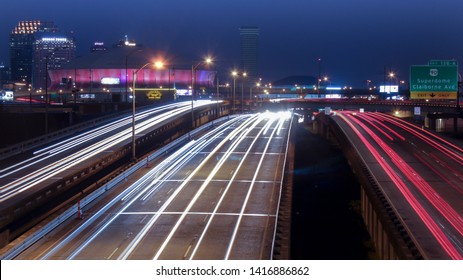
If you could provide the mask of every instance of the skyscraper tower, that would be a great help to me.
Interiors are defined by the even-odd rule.
[[[57,29],[52,22],[37,21],[33,21],[20,21],[16,27],[11,32],[9,40],[9,50],[11,74],[11,80],[15,82],[21,82],[31,84],[32,80],[33,44],[35,40],[35,33],[43,31],[52,31]]]
[[[20,21],[17,26],[12,29],[9,40],[9,49],[11,76],[12,82],[19,82],[27,85],[31,85],[34,88],[43,88],[46,83],[46,73],[47,69],[52,69],[61,65],[64,61],[68,61],[75,56],[75,46],[73,38],[58,33],[58,29],[53,22],[35,20],[30,21]]]
[[[258,41],[260,29],[257,27],[247,26],[239,27],[240,35],[241,64],[242,71],[247,72],[247,76],[252,78],[256,78],[258,74]]]
[[[44,89],[49,84],[48,70],[61,68],[65,64],[67,63],[75,57],[75,50],[76,48],[74,40],[71,36],[66,35],[54,32],[52,33],[45,32],[36,34],[33,44],[33,54],[32,77],[32,87],[35,89]]]

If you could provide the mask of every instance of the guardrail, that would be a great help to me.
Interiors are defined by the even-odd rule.
[[[25,151],[36,148],[43,145],[60,138],[69,136],[77,132],[92,128],[100,125],[111,120],[121,117],[121,115],[128,115],[125,111],[124,113],[112,114],[108,116],[101,117],[91,120],[70,126],[66,128],[53,132],[13,145],[0,149],[0,160],[22,153]]]
[[[208,129],[218,123],[224,122],[224,121],[236,116],[227,116],[213,121],[194,130],[187,134],[183,135],[146,157],[146,159],[138,161],[138,162],[107,183],[102,186],[87,196],[80,201],[80,206],[82,208],[98,198],[103,194],[122,183],[124,183],[126,179],[140,169],[145,167],[146,163],[154,160],[168,153],[197,135]],[[5,260],[13,259],[23,251],[29,247],[68,219],[76,215],[79,207],[79,205],[76,203],[53,220],[30,235],[11,249],[6,254],[2,255],[0,259]]]
[[[390,198],[386,195],[377,179],[358,149],[347,135],[348,135],[336,122],[333,118],[328,117],[328,122],[330,127],[330,131],[336,139],[349,162],[350,166],[355,172],[363,190],[368,198],[368,201],[373,211],[375,211],[377,222],[382,226],[378,227],[383,231],[382,239],[386,236],[389,243],[394,249],[394,253],[401,259],[424,259],[419,246],[405,222],[401,217],[398,210],[394,206]],[[376,246],[381,243],[375,240],[375,235],[369,232]],[[366,226],[368,230],[369,221],[365,219],[365,213],[362,214]]]
[[[131,114],[131,110],[126,110],[110,114],[80,123],[37,137],[31,139],[23,142],[0,149],[0,161],[7,158],[41,146],[50,142],[57,140],[61,138],[70,136],[75,133],[97,127],[103,124]],[[146,106],[138,108],[138,112],[142,112],[146,109],[153,107],[151,106]]]

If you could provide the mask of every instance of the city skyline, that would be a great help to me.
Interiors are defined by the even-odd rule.
[[[48,0],[39,3],[27,0],[20,3],[8,3],[8,8],[15,12],[5,14],[0,29],[0,61],[8,66],[8,37],[13,27],[21,20],[36,20],[53,21],[64,32],[72,32],[76,39],[78,57],[87,54],[94,41],[103,41],[109,46],[127,35],[144,46],[197,59],[209,54],[214,56],[221,76],[227,76],[227,71],[240,67],[240,46],[239,27],[244,26],[256,26],[260,28],[259,45],[259,62],[260,74],[265,81],[272,81],[293,75],[317,76],[318,70],[317,60],[321,58],[321,72],[337,84],[349,84],[360,87],[369,80],[378,85],[383,78],[385,70],[395,72],[400,80],[408,80],[410,65],[424,64],[431,59],[453,59],[461,62],[463,56],[459,46],[463,43],[458,27],[461,20],[458,15],[463,9],[463,3],[454,0],[406,1],[393,0],[389,2],[360,0],[347,2],[338,0],[322,1],[272,1],[263,5],[258,1],[235,1],[224,4],[209,0],[197,2],[178,0],[155,4],[150,1],[138,1],[129,7],[118,1],[80,1],[64,8],[60,1]]]
[[[359,279],[429,279],[462,274],[463,244],[463,79],[457,68],[463,61],[462,0],[232,0],[180,0],[158,1],[85,0],[70,2],[58,0],[22,0],[0,5],[4,10],[0,26],[0,120],[5,136],[0,138],[0,254],[2,279],[45,278],[147,278],[203,279],[207,276],[232,279],[280,277],[343,278],[348,274]],[[10,260],[36,260],[19,266]],[[120,260],[114,265],[104,266],[108,260]],[[57,267],[52,260],[65,260]]]
[[[9,51],[10,55],[9,59],[11,75],[11,81],[16,82],[20,82],[31,85],[35,89],[43,89],[48,87],[48,77],[45,70],[54,69],[59,68],[74,58],[75,54],[75,46],[73,38],[59,32],[59,28],[52,22],[34,21],[21,21],[12,31],[9,42],[10,47]]]

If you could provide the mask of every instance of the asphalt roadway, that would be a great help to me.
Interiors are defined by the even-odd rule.
[[[138,173],[136,177],[128,178],[126,184],[109,196],[83,210],[85,219],[70,220],[21,254],[17,259],[84,259],[88,260],[129,259],[145,260],[158,259],[176,260],[181,259],[271,259],[282,180],[290,122],[288,115],[269,114],[238,116],[199,139],[192,141],[182,149],[165,160]]]
[[[375,178],[392,206],[401,218],[407,230],[425,259],[461,259],[463,255],[463,151],[461,142],[443,138],[436,134],[388,115],[376,113],[339,112],[333,118],[352,142]]]

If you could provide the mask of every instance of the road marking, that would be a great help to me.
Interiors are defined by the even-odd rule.
[[[139,222],[141,223],[145,222],[144,221],[148,216],[149,215],[144,215],[143,219]]]
[[[112,258],[112,257],[116,252],[119,248],[118,246],[117,248],[115,248],[111,254],[107,257],[108,260]]]
[[[184,255],[183,254],[183,259],[185,259],[192,247],[192,244],[190,244],[187,249]]]
[[[275,217],[276,215],[274,214],[270,215],[267,213],[242,213],[244,214],[238,213],[227,213],[199,212],[124,212],[120,214],[123,215],[184,215],[182,214],[191,215],[211,215],[234,216],[238,216],[240,215],[250,217]]]

